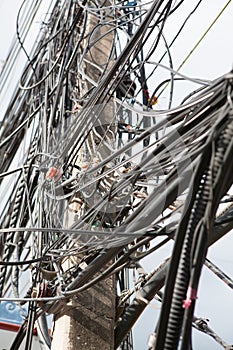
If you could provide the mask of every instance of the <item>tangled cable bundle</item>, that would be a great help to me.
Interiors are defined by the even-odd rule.
[[[213,81],[187,76],[174,68],[172,49],[189,20],[195,14],[202,2],[197,0],[193,9],[182,22],[170,43],[166,37],[166,25],[184,5],[185,1],[88,1],[53,1],[46,5],[43,1],[29,2],[24,0],[18,12],[16,27],[16,35],[0,75],[1,100],[12,70],[23,53],[25,63],[1,121],[0,138],[1,163],[0,168],[1,205],[0,280],[1,301],[14,301],[20,308],[26,304],[29,310],[11,348],[18,349],[26,333],[26,344],[30,350],[34,321],[38,320],[40,327],[39,335],[45,347],[50,348],[50,341],[44,319],[46,313],[55,314],[67,303],[98,282],[115,275],[117,280],[117,297],[115,331],[115,348],[130,349],[129,335],[133,325],[151,300],[156,296],[163,303],[158,326],[148,345],[150,349],[191,349],[191,325],[209,335],[225,348],[230,347],[207,326],[205,321],[194,316],[194,309],[200,275],[204,263],[232,289],[232,280],[206,257],[208,247],[232,229],[232,197],[229,192],[231,187],[232,123],[233,74],[229,73]],[[172,256],[148,274],[142,269],[141,262],[167,243],[174,244]],[[41,8],[46,13],[38,34],[29,52],[26,40]],[[177,84],[188,83],[195,87],[178,106],[173,102]],[[133,287],[126,283],[125,274],[128,269],[137,270],[138,278]],[[215,214],[222,203],[230,203],[219,216]],[[160,103],[161,95],[165,100],[163,109]],[[164,295],[159,291],[165,285]]]

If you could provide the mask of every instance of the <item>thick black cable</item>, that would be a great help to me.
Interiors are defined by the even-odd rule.
[[[188,260],[180,263],[180,268],[176,274],[175,270],[170,269],[171,274],[169,279],[167,283],[167,287],[172,289],[170,280],[173,278],[174,287],[174,300],[173,305],[171,301],[171,310],[168,310],[169,306],[169,301],[172,297],[172,294],[169,290],[170,298],[169,300],[166,294],[166,304],[164,308],[166,307],[166,313],[164,309],[163,316],[160,326],[156,346],[156,350],[164,346],[166,350],[178,346],[184,309],[180,306],[185,298],[184,294],[188,287],[189,275],[189,263],[190,257],[188,253],[191,244],[189,240],[192,237],[187,234],[186,236],[188,240],[187,242],[187,248],[183,248],[184,250],[183,257]],[[208,203],[208,199],[209,197],[208,193],[210,184],[211,174],[207,172],[204,176],[201,187],[203,185],[207,186],[207,190],[206,195],[198,195],[199,200],[202,200],[201,205],[196,206],[196,210],[202,213],[205,208],[205,203]],[[188,222],[184,223],[184,216],[177,234],[176,243],[178,239],[179,240],[178,244],[180,251],[175,244],[174,255],[180,256],[181,248],[184,238],[185,230]],[[201,163],[198,169],[205,167],[207,163],[206,160],[210,159],[212,146],[210,142],[210,146]],[[186,331],[184,338],[184,347],[187,347],[188,336]],[[195,218],[197,224],[201,218],[201,214]],[[167,327],[167,338],[164,338],[165,331],[165,327]],[[197,180],[197,173],[195,176],[195,181],[197,184],[201,180]],[[181,261],[182,257],[180,259],[176,257],[174,258],[178,264],[178,259]],[[200,267],[202,264],[198,258],[200,265],[198,270],[200,273]],[[186,319],[190,324],[190,315]],[[189,310],[191,315],[193,311],[193,306],[192,309]],[[183,237],[181,239],[180,233],[182,232]],[[195,285],[197,281],[194,282],[194,287],[192,286],[195,290]],[[207,243],[207,237],[204,233],[203,239],[205,235]],[[184,278],[185,270],[187,274]],[[175,283],[175,277],[178,280]],[[201,253],[202,257],[205,253]],[[181,275],[179,275],[179,271],[181,271]],[[168,322],[169,318],[170,316],[170,323]],[[186,330],[189,329],[188,324]],[[201,178],[204,175],[200,174]],[[195,228],[195,224],[193,223],[194,224],[193,228]],[[193,203],[192,199],[190,203]],[[206,245],[204,243],[204,248]],[[186,284],[183,282],[186,281]],[[164,327],[164,330],[161,328]],[[208,226],[208,222],[206,225]],[[171,316],[167,315],[171,314]]]

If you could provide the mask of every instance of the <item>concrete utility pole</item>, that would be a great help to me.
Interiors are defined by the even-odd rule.
[[[76,349],[99,350],[110,350],[114,349],[114,329],[115,307],[115,281],[114,277],[110,277],[85,291],[77,294],[60,313],[55,315],[55,325],[52,344],[52,350],[71,350]],[[103,69],[108,70],[113,62],[113,53],[112,51],[114,36],[112,29],[108,24],[104,25],[98,26],[98,18],[91,14],[88,17],[86,33],[88,40],[84,40],[83,49],[87,49],[84,55],[85,65],[86,70],[85,75],[89,77],[90,81],[85,78],[77,77],[77,85],[83,95],[89,89],[91,82],[97,85]],[[97,162],[109,155],[109,151],[114,145],[114,132],[109,126],[113,124],[114,112],[113,103],[109,102],[101,114],[100,123],[96,128],[100,137],[109,128],[110,132],[107,132],[108,145],[104,143],[99,147],[100,141],[95,133],[89,139],[89,149],[94,153],[89,155],[89,160],[84,152],[80,152],[79,157],[79,162],[83,164],[97,157]],[[67,215],[68,227],[75,221],[75,216],[71,211],[75,208],[71,203]],[[106,10],[106,24],[111,18],[111,8]],[[106,7],[111,5],[111,1],[102,1],[103,5]],[[73,265],[69,260],[66,264],[66,269]],[[80,208],[76,207],[75,211],[77,214]],[[91,143],[94,139],[95,145]],[[98,38],[97,44],[94,42]],[[98,150],[96,154],[94,148]]]
[[[103,349],[110,350],[114,349],[113,339],[114,339],[115,290],[114,279],[112,278],[108,278],[108,279],[81,293],[79,293],[75,299],[65,307],[65,311],[57,315],[56,314],[55,327],[52,344],[52,349],[63,350],[83,349],[94,350],[98,350]]]

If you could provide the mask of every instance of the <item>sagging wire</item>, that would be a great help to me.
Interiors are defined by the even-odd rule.
[[[178,73],[183,66],[188,60],[192,54],[196,49],[208,33],[212,28],[216,22],[220,17],[227,7],[230,4],[231,0],[228,0],[226,3],[214,19],[201,36],[194,46],[189,52],[180,64],[177,69]],[[162,94],[168,84],[167,82],[167,84],[161,92],[158,97]]]
[[[2,266],[13,268],[24,266],[26,272],[31,264],[37,276],[31,283],[39,288],[44,276],[50,275],[51,296],[30,297],[30,289],[26,298],[14,297],[14,301],[31,302],[32,309],[27,334],[27,347],[31,346],[32,323],[37,313],[34,307],[36,302],[46,302],[48,308],[60,300],[66,301],[81,291],[94,286],[97,282],[122,271],[134,258],[136,263],[152,253],[157,247],[137,255],[137,250],[159,234],[160,229],[154,229],[154,224],[161,224],[161,231],[166,220],[176,214],[168,214],[161,218],[161,208],[165,209],[176,199],[177,193],[182,194],[188,184],[184,184],[180,191],[176,170],[184,171],[190,161],[192,167],[196,168],[198,158],[207,147],[207,131],[214,126],[218,110],[224,103],[225,93],[221,91],[224,78],[214,82],[197,79],[191,81],[204,85],[203,91],[187,104],[172,110],[154,111],[142,101],[129,101],[128,96],[135,99],[135,92],[140,86],[140,70],[144,69],[143,83],[147,85],[146,94],[155,89],[150,87],[145,67],[152,64],[157,68],[168,69],[173,80],[176,73],[172,67],[172,58],[170,54],[170,68],[149,57],[156,52],[158,41],[162,38],[167,19],[184,1],[174,4],[171,0],[165,4],[161,1],[148,10],[138,5],[125,14],[125,2],[111,6],[89,6],[88,2],[72,5],[72,2],[60,4],[51,19],[31,59],[37,77],[32,75],[30,64],[26,67],[21,80],[28,89],[16,93],[11,105],[10,124],[14,124],[14,114],[21,116],[13,128],[4,121],[2,149],[17,147],[25,137],[24,130],[30,127],[31,121],[38,123],[39,139],[36,162],[11,170],[7,168],[15,154],[10,153],[1,169],[1,179],[13,173],[26,174],[22,194],[24,209],[18,219],[20,224],[8,229],[0,229],[2,234],[10,233],[8,246],[19,240],[21,247],[12,261],[3,261]],[[107,103],[118,104],[112,116],[113,125],[117,124],[120,108],[131,113],[136,125],[131,131],[135,135],[127,140],[122,136],[122,148],[116,149],[108,142],[112,126],[110,122],[101,134],[95,122],[99,123],[104,109],[100,108],[93,113],[97,103]],[[122,30],[130,40],[112,66],[111,59],[114,43],[111,47],[105,63],[93,64],[86,54],[107,37],[105,33],[92,40],[92,36],[103,26],[110,26],[107,35]],[[68,229],[63,228],[64,215],[72,198],[79,201],[73,213],[79,217]],[[166,181],[169,187],[167,200],[155,211],[146,225],[143,215],[151,214],[159,193]],[[78,266],[64,272],[62,265],[63,261],[80,256],[87,265],[82,271]],[[160,28],[150,52],[140,61],[142,46],[153,36],[158,24]],[[116,214],[110,212],[111,201],[119,200],[124,190],[128,191]],[[177,125],[177,131],[166,134],[158,140],[154,140],[154,132],[161,133],[162,128]],[[23,254],[31,232],[35,248],[30,257]],[[86,68],[92,66],[99,70],[99,82],[89,78]],[[94,187],[92,195],[100,195],[98,201],[90,202],[91,195],[83,196],[90,186]],[[96,23],[91,31],[86,32],[88,17],[94,15]],[[101,146],[106,146],[110,155],[106,157],[101,157]],[[129,71],[130,80],[124,91],[122,87]],[[156,176],[160,181],[155,185],[150,183]],[[166,241],[170,240],[170,230],[166,229]],[[135,22],[134,27],[130,26],[129,14]],[[117,96],[121,87],[122,99],[120,103]],[[48,264],[48,271],[43,273],[43,264]],[[125,119],[127,125],[131,125],[129,114]],[[184,155],[183,162],[174,158]],[[100,154],[98,161],[94,159],[96,152]],[[172,148],[176,150],[172,157],[169,153]],[[140,128],[141,122],[146,119],[144,127]],[[142,147],[145,140],[149,141],[145,148]],[[11,283],[17,282],[17,273]],[[165,44],[168,55],[170,45]],[[83,28],[78,28],[78,23],[84,24]],[[115,262],[106,267],[114,257]],[[182,75],[181,79],[187,81],[187,77]],[[84,159],[89,165],[84,168]],[[39,177],[32,178],[36,171]],[[80,104],[76,111],[75,102]],[[154,187],[150,194],[145,192]],[[60,287],[61,295],[56,294]],[[99,273],[103,265],[105,270]],[[114,41],[119,36],[113,35]],[[183,147],[188,150],[182,153]],[[135,240],[133,247],[129,245]]]

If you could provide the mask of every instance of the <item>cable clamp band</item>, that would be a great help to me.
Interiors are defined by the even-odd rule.
[[[183,300],[183,304],[182,307],[186,309],[189,308],[192,302],[192,300],[198,299],[197,298],[197,290],[192,288],[192,287],[189,286],[187,291],[186,298],[187,299]]]

